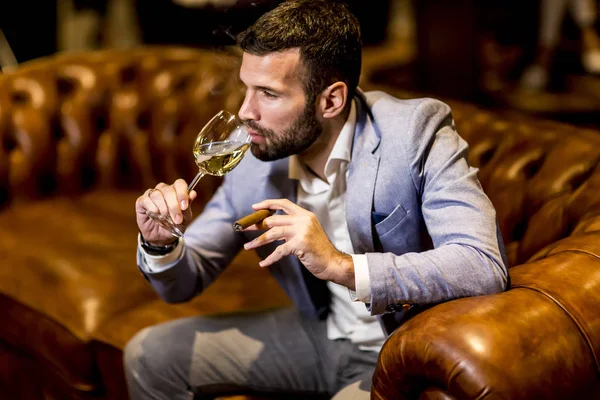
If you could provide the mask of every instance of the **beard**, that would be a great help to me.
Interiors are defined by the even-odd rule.
[[[316,113],[313,107],[306,106],[304,112],[294,121],[290,127],[285,129],[278,134],[273,130],[260,127],[254,120],[244,120],[243,123],[265,138],[265,143],[258,144],[252,143],[251,147],[251,151],[256,158],[262,161],[273,161],[301,153],[310,147],[320,136],[322,132],[322,127],[317,118]]]

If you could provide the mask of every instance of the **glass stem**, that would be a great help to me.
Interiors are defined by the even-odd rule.
[[[192,190],[193,190],[196,185],[202,177],[206,174],[203,170],[199,170],[199,171],[192,181],[189,183],[188,188],[188,193]]]

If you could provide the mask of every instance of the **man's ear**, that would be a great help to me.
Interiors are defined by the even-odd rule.
[[[343,112],[348,101],[348,87],[344,82],[338,81],[329,86],[321,93],[319,103],[319,111],[323,118],[332,118],[338,116]]]

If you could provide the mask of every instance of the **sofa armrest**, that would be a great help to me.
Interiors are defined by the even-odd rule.
[[[564,252],[539,261],[510,269],[513,288],[501,294],[455,300],[434,307],[411,319],[390,336],[382,349],[373,379],[372,398],[379,399],[419,398],[424,399],[473,399],[477,398],[524,399],[600,398],[600,385],[598,365],[598,350],[600,295],[600,260],[587,254],[571,254]]]

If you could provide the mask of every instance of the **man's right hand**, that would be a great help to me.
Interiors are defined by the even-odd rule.
[[[160,183],[154,188],[146,190],[143,195],[138,198],[135,205],[136,211],[136,218],[139,230],[146,241],[155,246],[165,246],[174,242],[176,239],[171,233],[156,222],[147,216],[146,211],[151,211],[163,215],[170,215],[171,218],[183,232],[192,221],[191,204],[198,194],[193,190],[188,194],[187,188],[187,184],[183,179],[179,179],[171,185]]]

